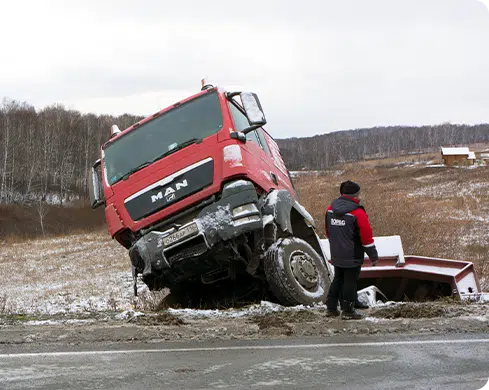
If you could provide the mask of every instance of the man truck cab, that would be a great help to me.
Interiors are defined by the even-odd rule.
[[[151,291],[167,287],[172,291],[190,291],[226,280],[251,279],[266,285],[279,302],[286,305],[309,304],[326,300],[330,277],[312,217],[298,202],[293,185],[276,143],[263,127],[267,122],[256,93],[231,92],[206,84],[200,92],[154,114],[122,131],[113,125],[110,139],[101,147],[100,158],[91,169],[90,192],[92,208],[104,206],[110,235],[128,249],[135,283],[139,273]]]

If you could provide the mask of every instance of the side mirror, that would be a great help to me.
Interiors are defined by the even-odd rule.
[[[90,202],[92,209],[95,209],[104,204],[105,204],[105,200],[103,191],[102,178],[101,165],[101,161],[102,160],[98,159],[93,166],[90,171],[89,184],[89,190]]]
[[[244,143],[246,143],[247,139],[245,134],[242,132],[241,132],[237,131],[239,132],[234,132],[230,133],[230,138],[239,140],[240,141]]]
[[[241,92],[240,96],[242,104],[248,118],[250,125],[258,127],[265,125],[267,123],[258,97],[255,93],[245,92]]]

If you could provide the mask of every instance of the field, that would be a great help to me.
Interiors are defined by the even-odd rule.
[[[489,290],[489,196],[488,167],[464,168],[447,168],[421,161],[418,156],[415,161],[394,160],[362,163],[322,172],[296,172],[292,175],[302,203],[315,218],[320,235],[324,236],[323,219],[325,210],[331,200],[337,197],[340,183],[348,179],[356,181],[362,186],[362,202],[366,207],[376,236],[401,235],[406,253],[418,255],[469,260],[474,262],[483,289]],[[159,303],[164,293],[151,294],[140,284],[141,295],[137,298],[132,297],[132,283],[128,256],[125,250],[109,237],[106,229],[92,228],[90,232],[44,237],[30,240],[8,239],[3,241],[0,256],[0,276],[3,280],[0,295],[0,326],[2,315],[6,324],[13,318],[36,321],[51,321],[55,318],[71,321],[104,313],[119,318],[130,318],[139,310],[147,313],[159,309]],[[255,315],[269,316],[270,308],[260,306],[244,314],[238,311],[228,316]],[[371,313],[370,324],[378,323],[375,313]],[[172,315],[191,315],[183,310]],[[216,312],[205,312],[203,317],[208,316]],[[259,325],[267,324],[257,320]],[[480,307],[483,312],[488,307]]]
[[[332,171],[306,173],[306,172],[295,173],[295,183],[300,195],[300,201],[312,214],[323,237],[324,235],[324,213],[329,203],[339,195],[339,186],[342,181],[351,180],[358,182],[362,188],[361,199],[368,213],[375,236],[397,235],[401,236],[406,254],[453,259],[461,259],[474,262],[477,272],[485,289],[489,288],[489,167],[481,166],[474,168],[448,168],[433,164],[399,159],[387,163],[383,160],[374,163],[356,164]]]

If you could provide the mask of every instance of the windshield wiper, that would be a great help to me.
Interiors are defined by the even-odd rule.
[[[143,163],[134,168],[133,168],[119,179],[126,180],[134,173],[152,164],[152,161],[147,161]]]
[[[188,146],[192,144],[198,144],[202,142],[202,138],[193,138],[191,139],[186,141],[180,144],[174,148],[163,153],[152,160],[151,163],[153,163],[171,154]]]

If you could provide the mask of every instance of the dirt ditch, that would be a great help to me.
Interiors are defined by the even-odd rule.
[[[405,335],[424,334],[489,333],[489,304],[485,303],[473,304],[428,302],[430,303],[407,303],[368,309],[362,311],[365,317],[359,321],[345,321],[338,318],[326,317],[325,307],[305,308],[284,308],[267,303],[240,310],[166,310],[155,313],[145,313],[129,311],[122,313],[99,313],[78,318],[61,316],[35,318],[35,316],[0,316],[0,344],[43,344],[47,343],[74,344],[101,342],[122,342],[141,341],[148,342],[190,340],[220,340],[241,339],[245,340],[313,336],[328,337],[340,334],[362,335],[377,334],[394,334]]]

